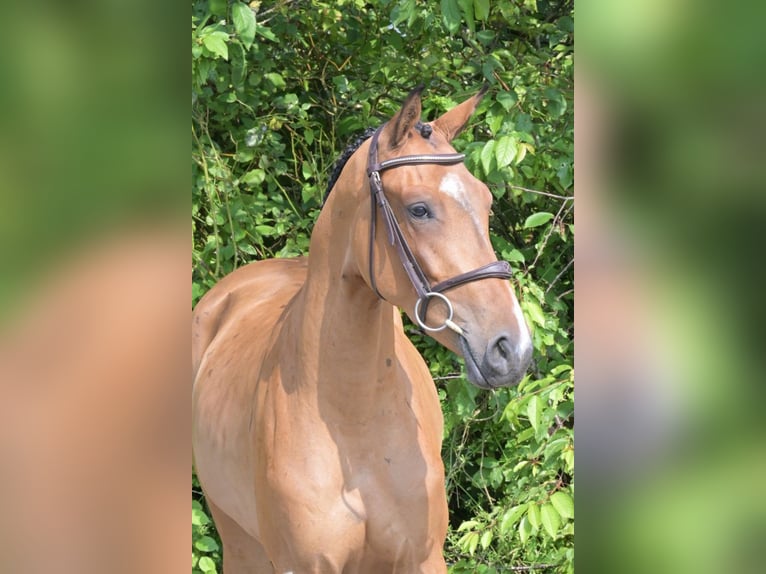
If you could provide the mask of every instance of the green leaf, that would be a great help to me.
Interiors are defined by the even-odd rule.
[[[528,134],[534,130],[534,124],[530,115],[525,113],[520,113],[516,118],[515,124],[518,131]]]
[[[561,457],[565,464],[565,472],[572,472],[574,465],[574,449],[567,449],[562,452]]]
[[[556,491],[550,498],[552,504],[561,517],[568,518],[574,518],[574,504],[572,498],[568,493],[561,491]]]
[[[557,171],[557,176],[561,185],[564,189],[568,189],[573,183],[571,166],[567,162],[562,162],[562,163]]]
[[[518,99],[516,93],[512,91],[503,91],[497,95],[496,99],[502,106],[507,113],[511,108],[517,103]]]
[[[256,21],[255,14],[249,6],[240,2],[235,2],[232,6],[232,19],[236,31],[246,49],[249,49],[254,40],[256,31]]]
[[[540,423],[540,419],[542,411],[542,402],[538,395],[533,395],[528,402],[526,412],[532,427],[536,434]]]
[[[538,212],[533,214],[526,218],[524,225],[524,229],[532,228],[543,225],[552,219],[555,216],[551,213],[547,212]]]
[[[544,504],[541,510],[541,520],[544,528],[551,538],[555,538],[561,524],[560,516],[552,504]]]
[[[281,75],[277,73],[272,72],[264,75],[277,89],[282,89],[286,87],[286,84],[284,79]]]
[[[574,23],[573,19],[569,16],[563,16],[557,21],[557,25],[559,29],[566,32],[573,33],[574,31]]]
[[[475,33],[474,6],[473,7],[474,0],[458,0],[459,5],[464,19],[471,33]]]
[[[540,508],[535,502],[530,502],[528,505],[528,510],[526,515],[532,528],[536,531],[539,527],[541,522]]]
[[[550,371],[550,375],[557,376],[565,372],[569,372],[573,370],[573,366],[570,364],[564,363],[553,367]]]
[[[209,536],[203,536],[194,543],[195,548],[203,552],[210,552],[214,551],[219,550],[219,545],[214,539]]]
[[[392,25],[396,26],[405,21],[410,21],[415,12],[415,0],[402,0],[396,4],[391,14]]]
[[[523,430],[516,435],[516,442],[522,443],[528,440],[535,435],[535,431],[532,427],[528,427]],[[528,465],[529,461],[522,461],[520,464]]]
[[[486,530],[481,536],[479,542],[482,548],[482,549],[486,550],[490,545],[493,538],[493,534],[492,530]]]
[[[214,31],[201,37],[204,46],[213,54],[226,60],[228,60],[228,45],[227,47],[228,33],[221,31]]]
[[[500,523],[500,534],[506,534],[519,518],[519,517],[523,515],[526,510],[526,505],[518,505],[508,510],[504,513]]]
[[[517,463],[513,468],[513,472],[516,472],[523,468],[529,464],[529,460],[522,460]],[[532,430],[534,429],[530,429],[528,430]]]
[[[521,304],[522,308],[531,321],[536,324],[542,327],[545,325],[545,316],[543,312],[541,307],[535,301],[529,300],[524,300]]]
[[[245,49],[240,42],[236,42],[230,45],[235,50],[230,53],[231,57],[231,80],[234,88],[240,93],[244,89],[244,85],[247,75],[247,65]]]
[[[313,169],[312,164],[304,160],[301,165],[301,171],[303,178],[307,180],[313,176]]]
[[[225,16],[227,11],[227,0],[209,0],[209,5],[210,11],[213,15],[220,16]]]
[[[278,42],[278,38],[270,28],[260,25],[256,25],[256,32],[263,37],[274,42]]]
[[[211,521],[209,518],[204,512],[201,508],[196,508],[192,507],[192,525],[197,525],[199,526],[207,524]],[[193,287],[198,287],[198,285],[194,282]],[[194,293],[195,297],[199,294]]]
[[[509,251],[504,251],[502,254],[504,259],[509,262],[513,263],[514,262],[519,262],[524,263],[525,259],[524,255],[516,249],[513,249]]]
[[[198,567],[204,572],[216,572],[216,567],[215,563],[209,556],[204,556],[199,559]]]
[[[505,120],[505,114],[501,113],[500,114],[496,113],[495,114],[493,110],[489,110],[485,117],[486,124],[493,136],[497,135],[502,127]]]
[[[495,154],[498,168],[506,167],[512,163],[517,152],[517,148],[515,138],[506,135],[499,138],[497,141],[495,148]]]
[[[255,186],[259,185],[265,181],[266,175],[265,171],[262,169],[255,169],[246,173],[239,181],[250,186]]]
[[[311,199],[318,196],[317,191],[317,187],[313,185],[304,185],[301,190],[301,199],[304,204],[308,204]]]
[[[489,30],[484,30],[477,32],[476,36],[479,41],[484,44],[487,45],[495,39],[496,35],[495,31]]]
[[[256,225],[255,228],[256,232],[262,235],[269,236],[274,234],[275,230],[276,229],[272,226],[266,225]]]
[[[442,17],[445,26],[450,33],[453,34],[459,29],[461,21],[460,8],[457,0],[441,0]]]
[[[553,116],[558,117],[564,114],[567,107],[567,103],[562,93],[554,88],[547,88],[544,93],[544,97],[549,98],[547,102],[548,108]]]
[[[459,541],[458,544],[464,551],[469,553],[470,555],[474,555],[479,542],[479,534],[476,532],[469,532],[462,537]]]
[[[513,161],[517,165],[524,159],[528,150],[534,150],[533,147],[526,143],[522,143],[518,146],[516,155]]]
[[[532,531],[532,527],[527,519],[527,516],[524,516],[519,523],[519,527],[518,527],[521,544],[525,544],[530,535]]]
[[[493,169],[493,162],[497,162],[496,161],[494,150],[496,144],[496,140],[491,140],[485,144],[481,152],[480,157],[481,161],[485,174],[489,174]]]
[[[482,21],[487,20],[489,16],[490,4],[489,0],[474,0],[474,14],[476,19]]]

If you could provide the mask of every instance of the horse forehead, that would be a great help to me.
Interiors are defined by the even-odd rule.
[[[442,193],[454,199],[462,206],[466,209],[472,210],[469,191],[469,184],[459,174],[452,172],[447,172],[440,180],[438,189]]]
[[[439,192],[454,199],[459,206],[468,214],[472,222],[480,237],[484,237],[482,221],[480,215],[475,208],[471,200],[478,196],[471,188],[476,182],[470,175],[466,176],[452,171],[443,175],[439,183]]]

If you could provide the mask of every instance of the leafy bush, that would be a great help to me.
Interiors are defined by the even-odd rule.
[[[195,475],[192,479],[193,496],[192,501],[192,574],[214,573],[220,570],[221,558],[221,547],[220,540],[213,524],[209,511],[204,504],[204,499]]]
[[[412,0],[343,0],[331,2],[257,1],[196,0],[192,2],[192,156],[193,304],[224,275],[253,260],[305,254],[333,162],[355,134],[392,116],[411,87],[425,83],[424,117],[433,118],[476,92],[485,82],[492,86],[469,127],[453,144],[467,155],[466,166],[489,186],[495,198],[490,236],[499,255],[513,264],[521,305],[534,330],[536,357],[534,368],[517,388],[484,393],[468,383],[456,358],[434,341],[407,327],[434,374],[445,417],[444,453],[451,521],[446,550],[452,572],[504,572],[513,567],[539,567],[538,571],[571,572],[573,568],[573,231],[573,7],[572,2],[463,0],[423,3]],[[200,572],[220,568],[220,547],[200,494],[193,501],[193,568]]]

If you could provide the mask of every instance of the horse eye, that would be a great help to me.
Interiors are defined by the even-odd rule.
[[[430,216],[430,212],[428,208],[425,204],[420,203],[412,205],[408,208],[409,212],[414,218],[419,219],[425,219]]]

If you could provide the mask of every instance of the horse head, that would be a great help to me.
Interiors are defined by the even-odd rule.
[[[450,142],[464,127],[484,94],[484,90],[429,123],[422,123],[420,89],[416,89],[408,97],[399,111],[372,138],[369,146],[360,149],[368,154],[369,202],[358,208],[355,257],[359,273],[378,296],[401,308],[441,343],[464,358],[469,380],[483,389],[517,384],[526,372],[532,357],[532,345],[528,327],[509,281],[510,271],[506,263],[498,262],[490,241],[488,225],[492,196],[486,185],[469,173]]]

